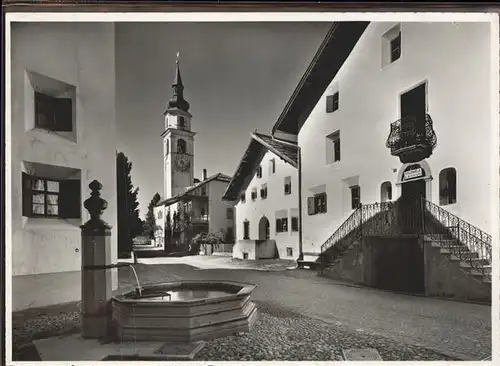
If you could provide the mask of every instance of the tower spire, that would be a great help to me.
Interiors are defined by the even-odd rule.
[[[173,94],[172,98],[168,101],[168,109],[172,109],[176,108],[187,112],[189,108],[189,104],[184,98],[183,93],[184,87],[182,81],[179,64],[179,58],[180,54],[177,51],[176,60],[176,72],[173,84],[172,83],[173,90]]]

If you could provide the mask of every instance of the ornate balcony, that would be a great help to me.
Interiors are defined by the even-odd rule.
[[[391,148],[391,155],[399,157],[402,164],[411,163],[420,161],[431,156],[434,149],[437,143],[437,138],[433,128],[433,124],[431,116],[426,113],[425,121],[419,121],[415,116],[407,116],[395,122],[391,123],[390,133],[386,143],[387,148]]]

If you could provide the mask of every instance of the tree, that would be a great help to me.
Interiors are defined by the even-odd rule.
[[[192,244],[191,253],[195,253],[199,252],[200,245],[207,245],[207,244],[211,245],[216,246],[225,242],[224,237],[224,232],[222,229],[219,233],[208,232],[198,233],[192,240]]]
[[[117,174],[117,209],[118,215],[117,220],[118,228],[118,254],[131,253],[133,244],[133,238],[141,234],[142,230],[142,221],[139,216],[139,203],[137,199],[139,191],[138,187],[134,189],[131,178],[132,163],[128,159],[123,152],[117,152],[116,158]]]
[[[161,197],[159,193],[155,193],[148,206],[148,210],[144,224],[144,230],[143,234],[147,237],[151,239],[153,239],[155,235],[156,227],[156,222],[154,212],[154,208],[157,204],[160,201]]]

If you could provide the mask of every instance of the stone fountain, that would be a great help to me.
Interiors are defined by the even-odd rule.
[[[202,341],[250,331],[258,316],[256,305],[251,300],[251,294],[256,285],[227,281],[181,281],[141,285],[134,267],[128,264],[133,270],[137,284],[135,290],[116,296],[112,296],[111,271],[119,265],[111,262],[111,227],[100,218],[108,203],[100,196],[101,184],[95,180],[89,184],[92,196],[83,203],[91,217],[82,227],[82,298],[81,331],[80,336],[66,339],[64,345],[62,338],[40,340],[35,344],[43,360],[56,361],[70,360],[60,354],[62,349],[72,348],[73,361],[94,360],[148,360],[191,359],[205,345]],[[184,355],[178,354],[167,354],[169,349],[187,349]],[[76,352],[81,352],[80,357],[76,356]]]

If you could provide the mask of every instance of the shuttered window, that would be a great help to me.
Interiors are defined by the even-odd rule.
[[[41,178],[22,173],[23,189],[23,216],[30,217],[49,217],[72,218],[81,218],[81,180],[57,180]]]

